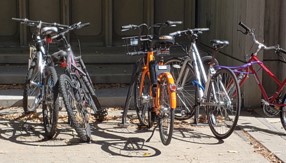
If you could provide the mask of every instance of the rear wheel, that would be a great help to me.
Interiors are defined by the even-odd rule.
[[[173,132],[174,124],[174,109],[176,108],[171,108],[170,101],[170,94],[168,82],[166,77],[164,76],[159,84],[160,93],[159,97],[160,101],[159,123],[159,128],[160,136],[161,140],[164,145],[168,145],[170,144]]]
[[[193,83],[195,80],[195,76],[193,68],[188,62],[181,77],[180,81],[177,81],[179,77],[179,73],[181,72],[184,60],[175,58],[174,58],[169,60],[164,64],[166,64],[170,65],[171,69],[170,73],[171,73],[176,83],[177,89],[176,91],[177,95],[177,107],[175,110],[175,119],[180,120],[185,120],[190,118],[194,115],[195,111],[195,98],[196,88],[194,83]]]
[[[72,127],[74,127],[80,138],[82,140],[86,142],[90,142],[91,134],[89,120],[90,116],[88,108],[86,106],[86,102],[84,99],[84,95],[85,93],[83,92],[81,84],[76,80],[72,80],[66,75],[64,74],[60,76],[59,82],[60,89],[62,93],[64,103],[70,119]]]
[[[224,68],[218,70],[212,78],[211,84],[208,93],[207,97],[207,101],[213,104],[216,104],[216,106],[207,106],[209,113],[208,122],[211,130],[214,135],[219,139],[224,139],[231,135],[236,126],[240,114],[241,106],[241,101],[240,88],[235,75],[231,70]]]
[[[286,130],[286,106],[282,106],[280,109],[280,117],[281,123],[284,129]],[[283,99],[282,104],[286,104],[286,94],[285,94]]]
[[[43,113],[43,119],[46,136],[49,139],[53,138],[54,134],[55,136],[57,125],[58,120],[59,104],[58,94],[57,83],[57,74],[54,68],[55,67],[47,67],[45,70],[45,78],[43,83],[44,85],[44,95],[42,111]]]

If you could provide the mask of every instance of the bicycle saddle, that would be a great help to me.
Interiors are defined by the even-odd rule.
[[[173,45],[175,42],[175,40],[173,36],[167,35],[163,35],[155,38],[153,38],[152,43],[155,44],[168,44]]]
[[[43,27],[41,30],[41,35],[53,35],[58,33],[58,28],[56,27]]]
[[[229,45],[229,41],[223,40],[225,41],[219,40],[211,40],[211,43],[214,48],[222,48],[228,45]]]

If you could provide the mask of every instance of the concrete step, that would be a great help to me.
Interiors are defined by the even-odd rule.
[[[129,83],[131,76],[133,68],[133,64],[87,64],[87,69],[94,83]],[[27,69],[27,65],[1,65],[0,68],[0,84],[23,84],[28,70]],[[63,69],[57,68],[57,70],[58,74],[59,74],[63,73]]]
[[[107,107],[122,107],[125,105],[125,101],[128,89],[127,87],[125,88],[108,88],[100,89],[96,90],[96,93],[102,106]],[[20,107],[22,106],[23,90],[21,89],[8,89],[4,90],[0,90],[0,106],[3,107]]]

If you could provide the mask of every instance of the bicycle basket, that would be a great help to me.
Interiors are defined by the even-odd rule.
[[[138,36],[133,36],[129,37],[125,37],[121,38],[124,40],[124,45],[122,45],[126,47],[126,54],[129,55],[136,55],[145,54],[142,44],[141,40],[140,42],[140,37]]]

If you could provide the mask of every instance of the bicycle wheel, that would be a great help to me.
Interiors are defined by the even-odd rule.
[[[58,90],[56,85],[57,83],[57,74],[54,67],[48,67],[46,68],[45,69],[45,77],[43,82],[44,86],[44,96],[42,110],[43,116],[43,120],[45,132],[46,137],[49,139],[53,138],[54,134],[55,136],[57,125],[58,119],[59,105]]]
[[[31,65],[27,73],[27,75],[25,81],[24,89],[23,94],[23,105],[24,113],[27,114],[33,112],[35,112],[41,101],[41,74],[38,70],[37,64],[36,63],[36,59],[34,59],[31,63]],[[32,102],[29,102],[29,100],[32,100]]]
[[[170,73],[171,73],[176,83],[177,89],[177,107],[175,110],[175,119],[180,120],[185,120],[190,118],[194,115],[195,111],[195,107],[196,88],[194,84],[193,83],[195,80],[195,76],[194,71],[192,66],[188,63],[185,68],[184,73],[182,73],[183,76],[180,81],[177,81],[178,77],[179,79],[179,74],[182,68],[184,60],[176,58],[173,58],[164,63],[170,65],[171,69]],[[183,82],[184,78],[186,80]]]
[[[142,88],[142,92],[140,95],[140,86],[143,72],[140,72],[135,81],[134,88],[134,100],[137,114],[140,124],[145,125],[150,127],[152,126],[150,116],[149,110],[151,109],[152,105],[152,98],[150,95],[151,82],[147,74],[147,72],[145,75],[143,79]]]
[[[217,104],[217,106],[207,106],[207,109],[209,112],[208,120],[209,126],[213,134],[219,139],[224,139],[231,135],[236,126],[240,114],[241,106],[241,99],[240,88],[235,75],[231,70],[226,68],[222,68],[217,71],[212,78],[211,84],[207,96],[207,101],[214,104]]]
[[[286,106],[282,106],[280,109],[280,117],[281,123],[284,129],[286,130]],[[283,98],[282,104],[286,104],[286,93]]]
[[[175,108],[171,108],[170,103],[170,94],[169,96],[170,91],[169,90],[168,79],[164,76],[158,84],[160,92],[159,97],[160,102],[159,123],[159,131],[161,140],[164,145],[168,145],[170,144],[173,132],[174,124],[174,112]]]
[[[91,137],[91,134],[89,122],[89,112],[85,105],[86,105],[85,101],[82,99],[84,94],[82,87],[78,81],[72,81],[67,75],[63,74],[60,77],[59,82],[59,86],[62,93],[64,103],[70,119],[72,127],[74,127],[79,136],[82,141],[89,142]]]

